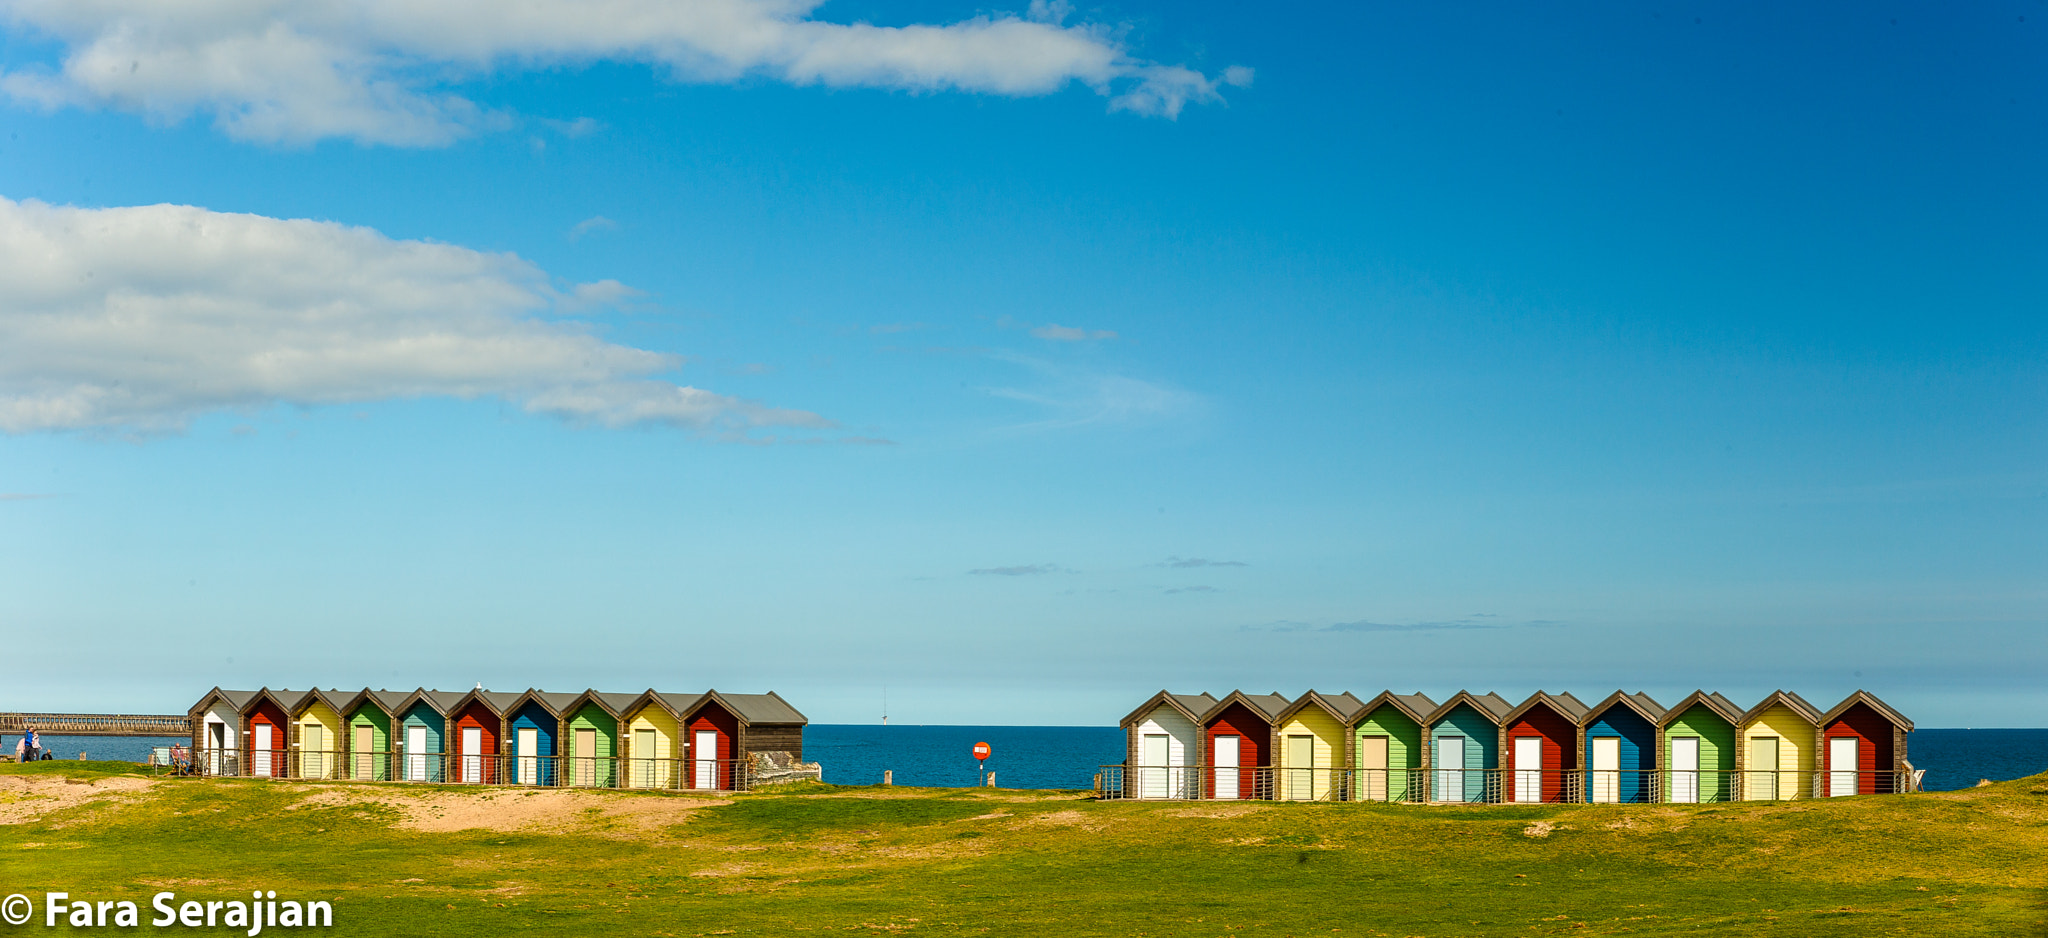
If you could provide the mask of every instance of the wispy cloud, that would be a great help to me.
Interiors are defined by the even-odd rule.
[[[1161,566],[1184,569],[1193,568],[1216,567],[1249,567],[1247,563],[1239,561],[1218,561],[1201,558],[1183,558],[1176,556],[1170,556]]]
[[[1064,569],[1054,563],[973,569],[967,572],[971,575],[983,575],[1012,577],[1041,575],[1060,572]]]
[[[764,79],[792,84],[1018,96],[1045,95],[1077,84],[1109,98],[1109,109],[1175,118],[1187,104],[1222,101],[1221,88],[1248,86],[1252,70],[1234,65],[1216,75],[1139,58],[1123,44],[1129,30],[1114,23],[1064,23],[1066,12],[1040,4],[1025,16],[984,14],[950,23],[885,26],[814,19],[818,0],[532,0],[510,5],[480,5],[468,0],[302,0],[290,3],[216,3],[199,0],[101,0],[87,4],[11,1],[0,6],[13,27],[52,39],[63,48],[60,66],[0,72],[0,93],[40,108],[111,108],[169,123],[206,114],[232,139],[299,146],[334,137],[377,145],[444,146],[469,135],[514,127],[516,119],[463,97],[456,89],[478,79],[610,62],[650,65],[673,80],[730,83]],[[598,129],[588,118],[543,123],[572,137]]]
[[[58,493],[0,493],[0,502],[29,501],[60,497]]]
[[[992,357],[1024,366],[1042,379],[1036,387],[996,387],[985,390],[991,396],[1038,406],[1052,413],[1050,417],[1012,428],[1026,431],[1064,429],[1095,425],[1133,424],[1174,418],[1193,412],[1201,402],[1198,395],[1163,382],[1113,373],[1085,370],[1006,352],[997,352]]]
[[[571,242],[578,241],[594,232],[616,230],[618,226],[616,222],[602,215],[595,215],[578,223],[571,228],[567,236]]]
[[[1169,595],[1185,593],[1208,593],[1221,592],[1217,588],[1206,585],[1193,585],[1195,586],[1178,587],[1165,590],[1165,594]]]
[[[1037,338],[1055,341],[1065,341],[1069,342],[1114,339],[1118,337],[1118,333],[1108,330],[1091,330],[1054,324],[1047,324],[1031,329],[1029,334]]]
[[[1241,625],[1239,631],[1284,632],[1360,633],[1433,632],[1499,630],[1522,628],[1556,628],[1566,624],[1555,620],[1527,620],[1515,623],[1477,621],[1475,617],[1465,617],[1460,619],[1410,622],[1384,622],[1365,620],[1319,624],[1288,620],[1279,620],[1268,623]],[[1499,618],[1486,613],[1485,618]]]

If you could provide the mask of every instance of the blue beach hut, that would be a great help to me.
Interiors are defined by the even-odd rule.
[[[1588,803],[1642,803],[1655,801],[1658,729],[1667,711],[1645,693],[1628,694],[1618,690],[1591,708],[1581,722],[1582,765],[1586,767],[1585,794]]]
[[[1432,712],[1427,720],[1431,745],[1428,753],[1431,800],[1443,802],[1481,802],[1498,800],[1499,736],[1503,720],[1515,707],[1497,694],[1476,695],[1461,690]]]

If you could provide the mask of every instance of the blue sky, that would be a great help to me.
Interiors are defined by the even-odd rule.
[[[178,709],[212,685],[778,690],[820,722],[894,721],[1109,724],[1154,690],[1575,691],[1719,689],[1745,704],[1780,686],[1826,704],[1864,686],[1928,726],[2048,725],[2043,252],[2048,246],[2048,6],[1920,5],[1033,5],[611,1],[602,16],[541,0],[511,24],[445,3],[217,7],[108,0],[92,7],[0,2],[0,621],[7,623],[5,709]]]

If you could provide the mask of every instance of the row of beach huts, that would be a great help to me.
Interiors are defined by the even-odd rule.
[[[308,690],[211,690],[188,710],[193,737],[188,770],[207,775],[553,786],[742,789],[765,774],[800,772],[805,717],[773,691],[765,694],[639,692],[494,692],[478,687],[470,691]]]
[[[1697,691],[1668,708],[1645,694],[1617,691],[1591,706],[1571,694],[1538,692],[1516,705],[1496,694],[1459,693],[1440,703],[1425,695],[1385,692],[1364,701],[1351,694],[1257,695],[1234,691],[1226,695],[1158,693],[1121,720],[1128,741],[1124,764],[1104,767],[1096,785],[1104,797],[1163,799],[1261,799],[1318,801],[1688,803],[1739,800],[1776,800],[1917,790],[1920,774],[1906,758],[1911,721],[1875,696],[1860,689],[1827,710],[1780,689],[1745,710],[1721,694]]]

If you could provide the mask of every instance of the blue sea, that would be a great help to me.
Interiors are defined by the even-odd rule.
[[[819,724],[805,728],[805,759],[822,763],[826,782],[850,785],[879,784],[884,770],[893,770],[896,785],[967,788],[976,785],[978,768],[971,751],[975,742],[987,742],[994,751],[985,768],[996,773],[998,786],[1012,788],[1088,789],[1099,766],[1122,762],[1125,753],[1122,731],[1115,727],[844,725]],[[1979,779],[2008,780],[2048,771],[2048,729],[1921,729],[1910,734],[1908,756],[1917,768],[1926,769],[1925,787],[1930,790],[1951,790],[1973,786]],[[175,739],[96,737],[45,737],[46,744],[61,758],[76,758],[81,751],[94,759],[143,761],[154,746],[170,746]],[[0,748],[11,754],[18,736],[0,737]]]

